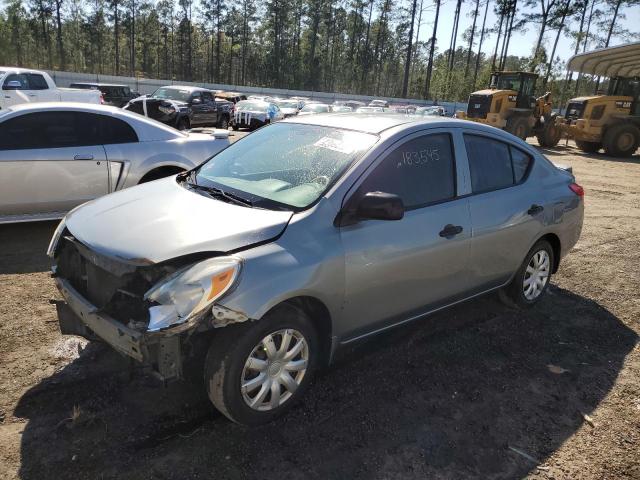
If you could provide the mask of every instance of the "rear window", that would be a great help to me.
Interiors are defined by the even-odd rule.
[[[37,74],[28,74],[29,86],[31,90],[43,90],[48,89],[48,85],[43,75]]]

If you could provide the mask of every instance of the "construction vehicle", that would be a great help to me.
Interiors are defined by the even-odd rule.
[[[457,117],[493,126],[507,131],[524,140],[530,136],[535,135],[540,145],[544,147],[555,146],[560,139],[561,133],[555,123],[556,113],[552,112],[551,92],[537,98],[534,97],[535,86],[538,75],[526,72],[514,72],[504,71],[492,73],[489,89],[473,92],[469,97],[467,112],[457,112]]]
[[[640,143],[640,42],[600,49],[572,57],[567,65],[569,70],[598,76],[609,77],[609,83],[606,95],[597,93],[591,96],[573,98],[568,101],[564,118],[559,119],[559,127],[566,136],[574,140],[578,148],[585,152],[593,153],[603,148],[606,154],[615,157],[629,157],[635,153]]]

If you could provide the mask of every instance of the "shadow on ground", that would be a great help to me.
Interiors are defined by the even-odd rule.
[[[0,225],[0,244],[2,248],[0,252],[0,274],[6,274],[29,273],[46,271],[50,269],[50,260],[46,255],[46,251],[54,231],[59,221],[47,221]]]
[[[13,414],[28,419],[22,438],[22,478],[167,478],[269,478],[275,476],[291,479],[398,478],[521,478],[536,464],[508,448],[512,447],[542,461],[583,425],[583,414],[589,414],[606,396],[637,339],[635,333],[599,304],[553,286],[545,299],[533,310],[522,312],[506,309],[491,296],[476,300],[370,340],[345,352],[334,367],[318,377],[301,403],[288,416],[264,427],[249,429],[233,424],[214,411],[200,389],[180,382],[166,387],[138,372],[130,378],[125,361],[103,346],[90,344],[76,361],[25,393]],[[566,369],[562,374],[551,372],[548,365]]]

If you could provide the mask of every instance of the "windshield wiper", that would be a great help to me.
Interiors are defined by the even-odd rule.
[[[251,200],[242,197],[229,192],[226,192],[221,189],[216,188],[203,185],[191,182],[186,183],[192,188],[202,190],[212,196],[224,198],[230,201],[244,206],[253,207],[253,204]]]

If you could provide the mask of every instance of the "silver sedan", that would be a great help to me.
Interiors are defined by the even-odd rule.
[[[532,147],[504,131],[474,123],[431,116],[420,120],[403,115],[330,114],[289,119],[264,128],[240,140],[192,172],[117,193],[74,210],[60,225],[48,251],[56,266],[56,282],[65,300],[58,308],[62,333],[100,336],[115,349],[155,369],[163,379],[179,377],[199,366],[204,368],[205,387],[213,404],[230,419],[247,425],[267,422],[288,409],[303,393],[317,368],[332,361],[336,351],[342,346],[496,289],[505,301],[520,308],[535,306],[548,288],[551,277],[580,236],[583,219],[583,191],[571,173],[557,167]]]
[[[184,133],[127,111],[107,106],[70,103],[38,103],[16,106],[0,112],[0,223],[57,219],[78,205],[111,192],[193,168],[229,145],[228,132],[218,131],[214,134]]]

